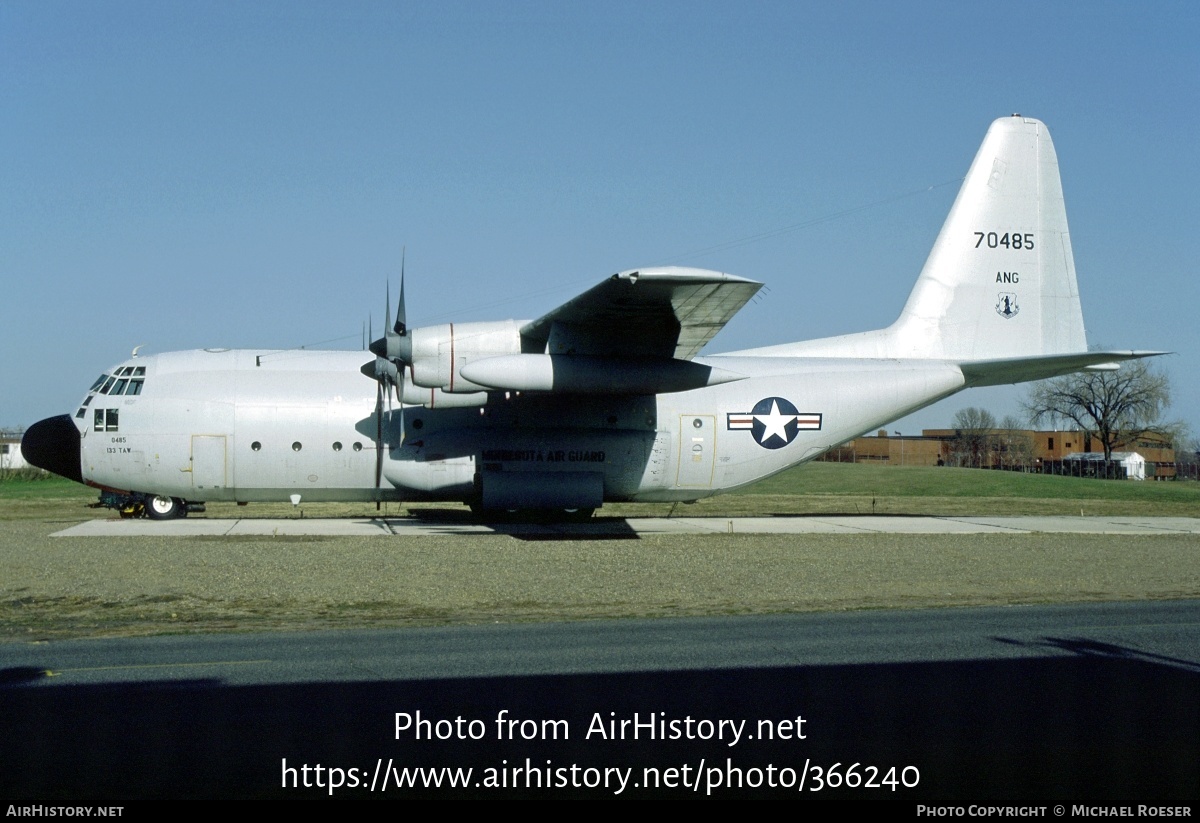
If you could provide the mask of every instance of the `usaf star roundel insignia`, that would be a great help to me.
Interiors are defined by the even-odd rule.
[[[821,430],[822,415],[818,413],[800,413],[790,401],[781,397],[768,397],[759,401],[750,413],[728,413],[727,418],[727,430],[750,430],[756,442],[764,448],[777,449],[787,445],[794,439],[800,430]]]

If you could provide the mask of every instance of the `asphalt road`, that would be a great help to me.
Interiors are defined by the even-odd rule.
[[[1200,792],[1200,600],[1155,602],[446,627],[407,630],[133,638],[0,644],[0,794],[7,802],[136,803],[146,799],[521,795],[797,795],[802,774],[805,798],[886,801],[912,813],[916,804],[1183,804],[1194,808]],[[473,769],[464,789],[397,789],[396,780],[434,776],[402,771],[409,767]],[[828,781],[860,783],[853,787],[813,789]]]

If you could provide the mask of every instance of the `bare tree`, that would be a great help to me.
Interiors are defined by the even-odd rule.
[[[996,437],[999,445],[1001,464],[1009,468],[1019,466],[1025,471],[1032,465],[1035,458],[1035,445],[1032,437],[1021,420],[1012,415],[1007,415],[1001,420]]]
[[[958,465],[979,468],[984,465],[986,455],[992,451],[996,425],[994,416],[986,410],[974,407],[960,409],[954,416],[955,437],[953,443],[954,457]]]
[[[1068,420],[1078,426],[1085,436],[1098,440],[1102,446],[1106,461],[1111,461],[1113,448],[1120,442],[1129,443],[1146,434],[1163,434],[1167,427],[1159,421],[1170,402],[1170,386],[1167,374],[1152,367],[1146,360],[1124,362],[1117,371],[1087,371],[1035,383],[1030,388],[1024,406],[1035,425],[1043,421]]]
[[[1182,433],[1174,440],[1176,460],[1176,479],[1190,479],[1195,480],[1200,479],[1200,437],[1193,437],[1189,432]]]

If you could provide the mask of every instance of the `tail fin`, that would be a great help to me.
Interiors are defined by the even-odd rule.
[[[1015,115],[995,121],[988,131],[920,275],[897,321],[884,329],[756,349],[738,354],[785,356],[936,359],[959,362],[1028,360],[1087,352],[1087,347],[1056,154],[1044,123]]]
[[[1087,346],[1056,153],[1044,123],[1015,115],[994,121],[989,130],[900,317],[887,331],[892,356],[948,359],[962,361],[1036,357],[1086,352]]]

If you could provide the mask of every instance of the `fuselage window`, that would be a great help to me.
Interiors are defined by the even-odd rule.
[[[251,443],[251,449],[256,452],[261,449],[261,444],[258,440]]]
[[[139,379],[135,379],[130,381],[129,385],[126,391],[126,394],[135,396],[140,395],[144,381]]]
[[[355,452],[359,452],[362,450],[362,446],[361,442],[355,442],[352,447]]]
[[[332,446],[333,450],[336,452],[340,452],[342,449],[342,442],[335,441]]]
[[[298,441],[292,442],[292,450],[298,452],[302,449],[302,444]]]

